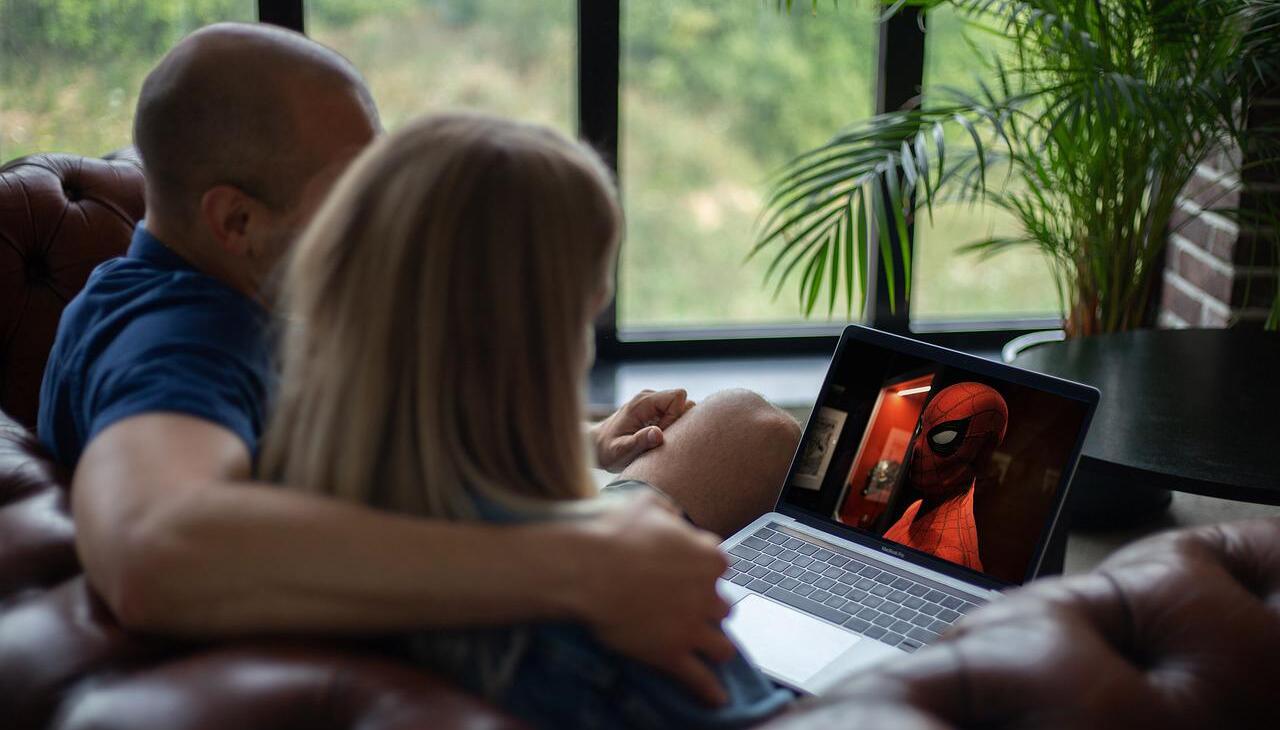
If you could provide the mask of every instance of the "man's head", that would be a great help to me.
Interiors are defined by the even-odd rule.
[[[147,185],[148,224],[156,233],[200,266],[239,288],[255,294],[347,162],[374,137],[378,124],[375,107],[366,86],[353,66],[339,54],[299,34],[265,25],[219,24],[200,29],[179,42],[148,75],[141,90],[134,125],[134,141],[144,163]]]

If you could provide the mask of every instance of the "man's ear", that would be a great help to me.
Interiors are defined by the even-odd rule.
[[[200,214],[202,221],[214,239],[229,253],[241,257],[247,255],[249,248],[248,229],[255,216],[262,216],[262,207],[260,203],[233,185],[221,184],[212,187],[205,191],[200,200]]]

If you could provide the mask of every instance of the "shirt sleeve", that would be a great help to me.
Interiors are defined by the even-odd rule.
[[[125,418],[148,413],[177,413],[208,421],[233,431],[246,445],[255,458],[261,432],[266,391],[264,368],[257,363],[203,343],[151,349],[126,364],[101,372],[87,399],[90,410],[84,442],[88,443],[101,431]]]

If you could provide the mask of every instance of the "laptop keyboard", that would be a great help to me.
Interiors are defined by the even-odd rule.
[[[760,528],[729,551],[730,568],[722,577],[737,585],[910,653],[936,639],[946,628],[976,606],[971,597],[961,597],[897,572],[891,567],[792,531],[784,532],[773,525]]]

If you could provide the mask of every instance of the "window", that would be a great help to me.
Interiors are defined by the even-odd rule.
[[[992,206],[955,204],[935,209],[932,225],[922,214],[916,228],[911,313],[913,320],[982,319],[1010,320],[1030,316],[1048,317],[1058,310],[1057,293],[1046,261],[1037,251],[1026,249],[1007,251],[986,260],[958,251],[964,244],[994,235],[1009,235],[1017,232],[1017,223],[1011,215]],[[945,86],[976,90],[975,78],[987,68],[983,62],[999,39],[987,34],[966,33],[965,22],[950,5],[930,11],[927,18],[925,80],[925,92]],[[980,41],[983,45],[976,51],[969,41]],[[957,132],[955,139],[959,142],[965,133]]]
[[[255,20],[258,12],[255,0],[134,0],[127,2],[104,3],[67,0],[0,0],[0,162],[37,152],[60,152],[99,156],[130,145],[133,113],[142,80],[161,55],[182,36],[203,24],[223,20]]]
[[[789,283],[775,301],[764,282],[767,255],[744,264],[769,175],[790,157],[823,141],[843,125],[872,114],[876,29],[868,4],[850,2],[814,15],[802,2],[788,14],[767,1],[623,0],[622,5],[622,75],[619,168],[628,228],[620,263],[617,310],[618,329],[797,321],[801,317],[794,286]]]
[[[533,119],[582,135],[617,164],[628,222],[615,303],[597,329],[600,358],[830,351],[839,322],[801,321],[794,279],[774,299],[763,279],[769,255],[744,263],[770,175],[788,158],[825,140],[842,126],[910,99],[924,85],[964,83],[976,66],[951,11],[932,11],[927,42],[909,5],[885,25],[877,24],[875,3],[796,1],[790,13],[774,0],[389,0],[376,3],[348,0],[0,0],[0,162],[32,152],[53,151],[98,155],[127,146],[139,82],[165,49],[187,32],[210,21],[259,19],[305,31],[350,57],[368,79],[388,129],[422,112],[464,107]],[[887,329],[913,328],[925,338],[960,347],[992,347],[1010,336],[1053,321],[1016,319],[1055,312],[1056,300],[1046,265],[1032,251],[1006,254],[989,262],[953,254],[956,247],[981,233],[1013,225],[990,210],[940,210],[932,227],[922,220],[915,231],[912,300],[890,302],[883,284],[864,319]],[[905,289],[898,266],[895,291]]]
[[[575,47],[574,0],[540,0],[536,2],[512,2],[505,0],[392,0],[375,4],[358,0],[308,0],[306,29],[312,37],[347,55],[366,77],[380,110],[383,124],[390,129],[417,114],[445,109],[468,108],[539,121],[572,133],[575,128],[573,96]]]

